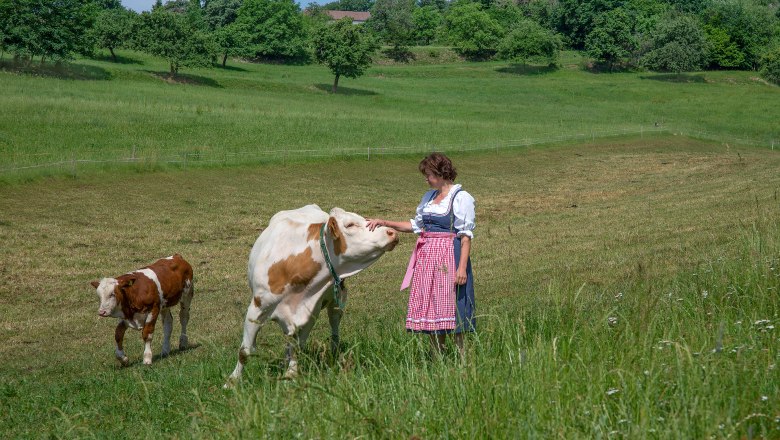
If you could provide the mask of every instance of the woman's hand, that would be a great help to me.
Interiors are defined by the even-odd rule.
[[[463,285],[466,283],[467,279],[467,275],[466,270],[463,265],[461,265],[456,272],[455,279],[455,283],[458,285]]]
[[[386,226],[386,221],[381,219],[366,219],[367,222],[366,227],[371,231],[373,231],[376,227],[381,226]]]

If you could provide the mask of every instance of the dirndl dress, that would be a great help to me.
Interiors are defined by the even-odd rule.
[[[410,282],[411,286],[406,323],[407,331],[419,333],[442,334],[472,332],[476,330],[473,277],[470,257],[467,263],[467,282],[463,285],[455,285],[455,275],[460,261],[461,241],[458,232],[454,227],[454,213],[451,206],[459,189],[452,194],[447,212],[440,215],[424,213],[422,217],[422,230],[411,258],[403,288]],[[423,197],[423,202],[427,203],[435,197],[436,191],[431,191]]]

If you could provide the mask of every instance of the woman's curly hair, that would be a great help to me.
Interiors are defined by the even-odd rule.
[[[457,176],[457,171],[449,158],[442,153],[434,152],[425,157],[420,163],[418,168],[423,175],[430,173],[449,181],[454,181]]]

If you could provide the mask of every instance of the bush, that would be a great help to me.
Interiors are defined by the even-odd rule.
[[[498,48],[498,58],[511,60],[524,61],[540,61],[545,62],[550,65],[555,65],[557,61],[559,53],[562,47],[562,43],[560,37],[552,31],[545,29],[537,23],[529,19],[525,19],[518,23],[506,36],[501,42]]]
[[[780,86],[780,46],[778,46],[763,55],[760,64],[760,73],[763,78]]]

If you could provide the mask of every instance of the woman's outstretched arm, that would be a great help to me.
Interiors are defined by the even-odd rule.
[[[372,231],[378,226],[382,226],[389,227],[397,231],[402,232],[414,232],[410,221],[397,222],[381,219],[367,219],[367,228]]]

